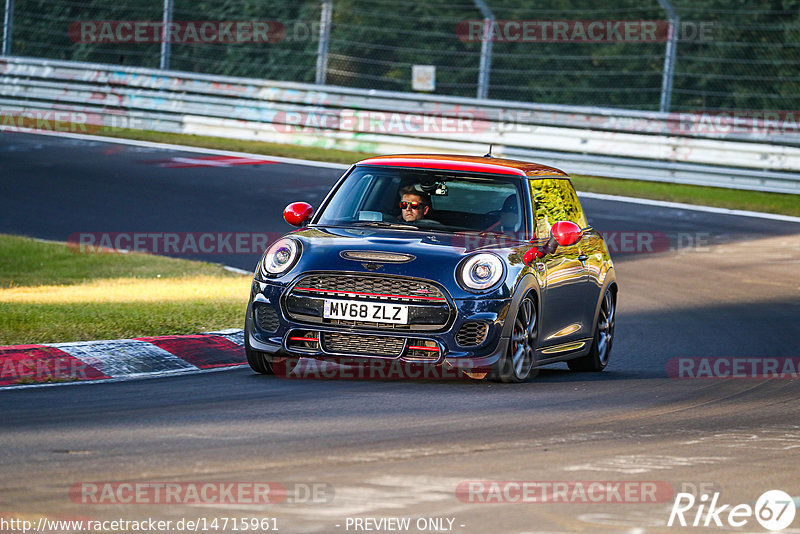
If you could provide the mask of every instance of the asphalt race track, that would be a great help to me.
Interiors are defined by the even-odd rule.
[[[684,514],[687,523],[707,521],[699,497],[718,493],[718,505],[754,504],[766,490],[784,490],[800,505],[800,417],[797,410],[800,382],[790,371],[783,379],[725,378],[719,369],[712,378],[675,378],[678,359],[721,358],[748,368],[767,358],[796,366],[800,359],[800,223],[593,199],[582,200],[592,225],[619,240],[614,255],[621,290],[612,362],[603,374],[573,373],[558,364],[521,386],[464,381],[290,380],[254,375],[248,368],[182,377],[0,391],[0,514],[32,518],[193,520],[275,518],[280,532],[364,532],[382,518],[411,518],[408,529],[388,522],[372,532],[671,532],[675,531],[766,532],[752,515],[741,528],[728,525],[730,507],[702,528],[667,527],[676,492],[696,493],[698,503]],[[63,240],[77,232],[283,232],[291,229],[281,218],[282,207],[298,199],[317,205],[342,170],[273,163],[224,166],[170,167],[163,162],[203,155],[112,143],[13,133],[0,136],[0,232]],[[69,489],[87,483],[280,483],[290,491],[286,502],[267,504],[224,504],[88,503]],[[566,482],[572,489],[554,502],[522,502],[510,481],[539,482],[539,489]],[[592,481],[670,490],[647,495],[606,493],[600,503],[573,490]],[[259,254],[210,254],[191,256],[251,270]],[[456,492],[473,481],[495,481],[506,493]],[[786,531],[800,532],[800,513]],[[646,246],[652,236],[661,246],[653,253]],[[645,235],[644,247],[627,246]]]

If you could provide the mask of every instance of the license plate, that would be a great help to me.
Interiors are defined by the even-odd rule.
[[[408,324],[408,306],[388,303],[379,303],[363,302],[343,300],[324,299],[323,318],[385,323],[396,324]]]

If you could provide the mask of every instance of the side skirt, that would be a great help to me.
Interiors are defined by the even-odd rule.
[[[539,348],[536,352],[537,358],[535,364],[536,367],[568,360],[586,355],[589,351],[593,342],[592,338],[587,338],[566,343]]]

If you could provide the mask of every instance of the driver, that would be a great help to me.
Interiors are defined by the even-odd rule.
[[[430,197],[427,193],[416,190],[413,185],[409,185],[400,190],[401,199],[400,204],[402,219],[407,222],[412,222],[422,220],[429,213],[431,206],[431,202]]]

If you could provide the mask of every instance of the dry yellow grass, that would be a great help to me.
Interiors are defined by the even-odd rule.
[[[240,301],[249,293],[250,277],[223,278],[208,276],[194,276],[192,277],[145,279],[133,278],[100,279],[73,285],[47,285],[0,288],[0,302],[7,303],[45,304],[165,302],[208,300],[210,301],[232,299]]]
[[[28,344],[126,338],[175,334],[189,334],[242,326],[252,277],[226,271],[220,265],[141,254],[75,254],[63,243],[41,242],[21,237],[0,235],[0,345]]]

